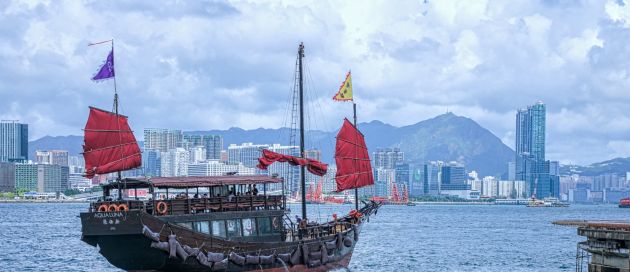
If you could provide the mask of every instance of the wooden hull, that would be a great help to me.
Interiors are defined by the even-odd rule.
[[[281,242],[254,242],[232,241],[193,231],[144,212],[134,210],[126,212],[101,213],[97,212],[81,214],[83,233],[82,240],[90,245],[98,246],[100,254],[116,267],[129,271],[269,271],[324,271],[348,267],[362,224],[368,218],[364,217],[358,220],[349,228],[339,233],[306,240]],[[152,246],[156,242],[167,243],[171,234],[175,236],[178,243],[183,247],[199,249],[203,253],[223,253],[225,258],[223,267],[201,262],[197,252],[184,257]],[[243,256],[273,256],[272,263],[238,263],[228,257],[231,252]],[[277,254],[296,254],[296,250],[301,256],[285,263]],[[153,239],[142,230],[147,229],[155,235]],[[329,245],[335,245],[334,249],[325,249],[327,241]],[[328,253],[326,258],[321,257],[323,253]],[[372,212],[368,211],[365,216],[369,216]]]

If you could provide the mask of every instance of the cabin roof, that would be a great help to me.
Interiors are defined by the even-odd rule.
[[[157,177],[147,178],[143,177],[135,178],[125,178],[122,182],[127,189],[152,187],[163,188],[184,188],[205,187],[209,187],[227,185],[244,185],[255,184],[278,183],[282,182],[281,178],[267,176],[265,175],[249,175],[245,176],[235,175],[227,175],[223,176],[213,176],[191,177]],[[113,182],[102,186],[106,189],[114,189],[118,188],[118,182]]]

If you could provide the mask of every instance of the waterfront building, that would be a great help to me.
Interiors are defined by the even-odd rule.
[[[392,186],[395,181],[396,175],[395,169],[378,168],[374,170],[375,172],[375,196],[387,197],[391,196],[392,192]]]
[[[414,165],[410,165],[410,180],[409,195],[412,197],[417,197],[423,194],[423,166]]]
[[[223,137],[219,135],[211,135],[189,134],[184,134],[183,137],[183,143],[184,147],[188,149],[194,147],[203,146],[205,149],[205,156],[204,160],[221,160],[221,152],[223,149]]]
[[[477,191],[481,192],[482,185],[482,181],[478,179],[473,179],[468,181],[471,187],[471,190]]]
[[[167,152],[161,152],[160,168],[162,177],[188,176],[189,152],[183,148],[174,148],[176,149],[171,149]]]
[[[528,106],[527,109],[521,109],[517,111],[516,118],[516,139],[515,175],[514,180],[525,180],[528,184],[528,195],[534,195],[538,198],[551,197],[559,197],[559,191],[558,162],[545,161],[545,139],[546,117],[546,109],[545,104],[541,102],[537,102],[536,104]]]
[[[37,164],[50,164],[64,166],[70,166],[68,161],[69,157],[68,155],[68,151],[64,150],[48,150],[50,151],[42,150],[36,150],[35,155]]]
[[[606,188],[603,192],[603,201],[606,203],[618,204],[622,198],[630,198],[630,188]]]
[[[466,172],[464,166],[455,162],[451,162],[443,165],[440,172],[441,178],[440,189],[441,191],[450,190],[469,190],[471,189],[470,185],[466,183]]]
[[[15,187],[17,191],[38,191],[38,168],[36,164],[24,164],[20,163],[15,165]]]
[[[13,163],[4,162],[0,162],[0,192],[14,192],[15,190],[15,164]]]
[[[144,175],[148,177],[157,177],[161,176],[161,153],[158,149],[145,148],[142,155],[142,164],[144,171]]]
[[[591,184],[589,183],[579,182],[574,189],[569,189],[568,196],[568,198],[569,202],[580,203],[588,203],[592,202],[590,188],[591,190]]]
[[[28,160],[28,124],[19,123],[18,121],[12,121],[2,120],[0,123],[0,162],[22,162]]]
[[[82,192],[88,191],[93,187],[91,179],[86,179],[88,178],[83,177],[83,175],[79,173],[70,173],[69,176],[69,183],[70,189],[73,189],[78,190]]]
[[[50,193],[63,192],[69,188],[69,168],[66,166],[47,164],[24,164],[20,163],[15,165],[15,188],[19,191],[33,191]]]
[[[374,168],[394,169],[397,163],[402,163],[404,160],[404,153],[398,148],[387,148],[383,149],[379,148],[373,153]]]
[[[424,194],[427,195],[436,195],[440,194],[440,190],[441,168],[443,162],[439,161],[432,161],[424,164],[424,182],[423,180]]]
[[[490,198],[499,196],[498,195],[498,180],[491,176],[487,176],[482,179],[482,186],[481,195],[485,197],[490,197]]]
[[[144,149],[153,149],[157,150],[161,152],[166,152],[172,149],[179,148],[183,147],[183,135],[181,130],[175,130],[156,128],[148,128],[144,130]]]
[[[256,174],[256,169],[244,166],[242,163],[224,163],[217,160],[210,160],[206,161],[193,163],[188,164],[188,176],[218,176],[230,174],[243,175],[252,175]]]
[[[62,193],[69,188],[69,170],[67,166],[54,165],[50,164],[37,164],[38,178],[38,185],[37,183],[38,192],[51,193]]]

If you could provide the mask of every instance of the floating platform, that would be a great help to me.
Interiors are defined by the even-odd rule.
[[[578,235],[586,237],[586,241],[579,242],[577,246],[576,263],[576,271],[583,271],[583,260],[588,259],[588,272],[630,272],[630,221],[598,221],[576,220],[563,220],[552,222],[556,225],[576,226]]]

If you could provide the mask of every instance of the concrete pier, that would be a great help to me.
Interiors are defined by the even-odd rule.
[[[552,224],[560,225],[577,226],[577,231],[578,235],[586,237],[586,241],[579,242],[576,257],[576,271],[583,271],[582,262],[582,258],[588,258],[588,272],[630,272],[630,221],[595,221],[567,220],[565,221],[556,221]]]

